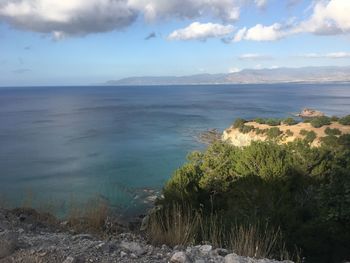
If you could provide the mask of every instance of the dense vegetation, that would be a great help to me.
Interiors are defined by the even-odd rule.
[[[350,260],[350,135],[335,136],[333,134],[323,138],[323,145],[318,148],[310,148],[310,142],[313,137],[311,133],[305,132],[306,140],[280,145],[272,141],[266,142],[254,142],[249,146],[241,148],[221,142],[212,143],[204,152],[193,152],[188,157],[188,162],[176,171],[163,190],[164,197],[158,201],[162,208],[157,215],[163,218],[166,213],[175,207],[177,215],[186,210],[188,227],[181,228],[184,233],[191,233],[184,243],[193,242],[209,242],[229,247],[237,233],[242,233],[231,229],[245,229],[249,226],[268,226],[253,229],[265,229],[263,233],[267,234],[266,228],[274,233],[280,230],[287,249],[292,253],[298,248],[306,258],[306,262],[340,262],[345,259]],[[281,254],[280,243],[275,243],[269,256],[284,258]],[[160,231],[174,236],[169,230],[171,225],[182,225],[174,222],[171,224],[161,224]],[[200,215],[201,227],[194,227],[196,215]],[[242,127],[246,121],[240,120],[236,122],[236,127]],[[165,218],[177,218],[173,214]],[[279,132],[274,128],[275,136]]]

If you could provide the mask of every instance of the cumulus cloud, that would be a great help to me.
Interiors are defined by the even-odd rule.
[[[301,32],[307,32],[324,35],[329,35],[346,33],[350,33],[350,1],[346,0],[330,0],[326,1],[322,0],[315,3],[312,14],[308,20],[301,22],[295,30],[296,33]]]
[[[142,15],[148,21],[165,18],[174,19],[195,19],[201,17],[211,17],[222,21],[222,23],[232,23],[239,19],[241,7],[246,4],[255,1],[258,6],[263,6],[266,0],[155,0],[62,0],[58,1],[48,0],[0,0],[0,22],[5,22],[19,29],[36,32],[52,34],[53,38],[57,40],[72,36],[83,36],[88,34],[122,29],[130,25],[136,20],[137,16]]]
[[[173,17],[191,19],[199,17],[206,15],[212,16],[226,22],[230,22],[238,20],[240,13],[240,7],[243,1],[241,0],[170,0],[128,0],[130,7],[139,11],[142,12],[147,20],[154,20],[158,18],[168,18],[166,17],[175,18]]]
[[[225,36],[233,32],[234,28],[232,25],[225,25],[210,23],[204,23],[194,22],[187,27],[185,28],[176,30],[169,35],[168,38],[170,40],[207,40],[208,38],[221,37]]]
[[[288,34],[284,31],[284,27],[281,24],[277,23],[274,24],[269,26],[265,26],[261,24],[257,24],[257,25],[248,29],[247,28],[243,28],[238,31],[235,35],[233,40],[234,42],[238,42],[243,40],[260,41],[272,41],[280,39],[286,36]]]
[[[84,35],[91,33],[104,32],[123,28],[131,24],[136,18],[136,12],[130,8],[125,0],[63,0],[59,1],[45,0],[2,0],[0,3],[0,20],[4,21],[20,29],[43,33],[52,33],[54,38],[61,39],[67,36]]]
[[[302,55],[301,56],[301,57],[308,58],[324,58],[337,59],[350,58],[350,53],[348,52],[333,52],[331,53],[324,54],[314,53],[310,53]]]
[[[267,26],[267,25],[258,24],[250,28],[245,27],[237,31],[233,39],[234,42],[238,42],[243,40],[260,41],[271,41],[278,40],[284,37],[300,33],[310,33],[318,35],[327,35],[346,34],[350,33],[350,0],[320,0],[314,2],[310,9],[311,13],[308,18],[300,22],[296,22],[295,19],[284,24],[276,23]],[[292,4],[299,1],[291,0]]]
[[[268,60],[273,59],[271,58],[273,57],[269,56],[263,54],[253,53],[246,53],[248,54],[243,54],[239,56],[239,59],[242,60]]]

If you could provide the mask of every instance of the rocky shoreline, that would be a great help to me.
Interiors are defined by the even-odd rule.
[[[12,210],[0,209],[0,262],[3,263],[42,263],[46,262],[55,263],[68,263],[101,262],[105,263],[116,262],[146,262],[198,263],[212,262],[233,263],[274,263],[279,261],[241,257],[225,249],[218,248],[214,248],[210,245],[201,245],[188,247],[178,246],[171,248],[165,245],[159,246],[154,246],[148,243],[141,234],[128,232],[116,234],[108,236],[94,235],[90,233],[77,233],[66,225],[66,221],[59,221],[47,214],[40,214],[31,209],[18,209]]]

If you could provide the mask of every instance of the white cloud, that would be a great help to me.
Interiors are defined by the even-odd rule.
[[[60,39],[66,36],[85,35],[91,33],[110,31],[116,29],[121,29],[131,24],[136,18],[137,14],[130,8],[125,0],[62,0],[58,1],[46,0],[0,0],[0,21],[5,21],[18,28],[25,30],[43,33],[52,33],[54,38]]]
[[[255,5],[256,3],[257,7],[261,8],[265,8],[268,2],[267,0],[255,0]]]
[[[137,16],[142,15],[149,21],[157,19],[194,19],[202,17],[218,19],[226,23],[231,23],[237,21],[240,15],[240,10],[242,6],[255,0],[0,0],[0,23],[4,22],[23,30],[52,34],[55,39],[60,39],[71,36],[80,36],[95,33],[122,29],[130,25],[136,20]]]
[[[239,59],[242,60],[264,60],[273,59],[271,58],[273,57],[269,56],[263,54],[251,53],[246,53],[248,54],[243,54],[239,56]]]
[[[128,0],[130,6],[135,9],[139,10],[145,15],[146,19],[150,20],[154,20],[157,18],[167,17],[174,18],[174,17],[191,19],[200,17],[204,15],[209,15],[213,17],[221,19],[222,21],[229,22],[235,21],[239,19],[240,12],[240,8],[244,1],[240,0]]]
[[[340,34],[345,33],[350,33],[350,0],[320,0],[314,5],[313,9],[312,14],[309,19],[300,23],[295,29],[295,33],[303,32],[307,32],[324,35]]]
[[[233,39],[234,42],[238,42],[243,40],[260,41],[271,41],[278,40],[287,36],[300,33],[309,33],[321,35],[325,35],[346,34],[350,33],[350,0],[319,0],[314,2],[310,9],[312,14],[305,20],[298,23],[293,19],[285,24],[275,23],[269,26],[258,24],[248,29],[245,27],[237,31]],[[314,54],[309,54],[311,58]]]
[[[204,23],[194,22],[187,27],[185,28],[176,30],[169,35],[168,38],[170,40],[205,40],[209,38],[220,37],[222,37],[227,35],[233,32],[234,28],[232,25],[225,25],[209,23]]]
[[[242,70],[236,67],[233,67],[229,69],[229,73],[237,73],[241,71]]]
[[[260,41],[272,41],[280,39],[286,36],[287,34],[284,30],[283,26],[279,23],[275,23],[275,24],[269,26],[265,26],[261,24],[257,24],[257,25],[248,29],[247,28],[243,28],[238,31],[235,35],[233,41],[236,42],[243,40]]]
[[[301,57],[308,58],[324,58],[335,59],[339,59],[350,58],[350,53],[348,52],[334,52],[325,54],[314,53],[310,53],[302,55],[301,56]]]

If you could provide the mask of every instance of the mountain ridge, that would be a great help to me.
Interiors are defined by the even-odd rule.
[[[241,71],[233,73],[227,73],[211,74],[207,73],[191,75],[177,76],[141,76],[124,78],[117,80],[110,80],[104,83],[106,85],[129,85],[133,86],[144,85],[182,85],[227,84],[263,84],[286,83],[318,83],[341,82],[350,82],[350,66],[339,67],[333,66],[329,66],[325,67],[311,67],[291,68],[285,67],[270,69],[245,69]]]

